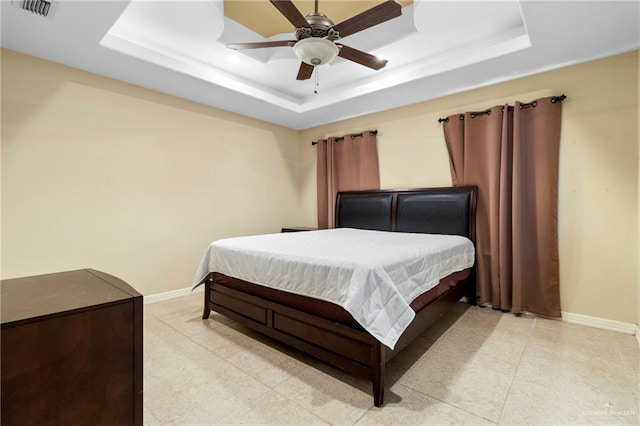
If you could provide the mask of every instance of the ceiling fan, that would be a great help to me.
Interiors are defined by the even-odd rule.
[[[290,0],[269,0],[296,28],[296,40],[290,40],[244,43],[231,43],[226,46],[234,50],[292,46],[296,55],[302,62],[297,75],[297,80],[305,80],[310,78],[315,66],[326,64],[338,56],[378,71],[386,65],[388,61],[370,54],[335,42],[340,39],[397,17],[401,15],[401,5],[394,0],[387,0],[376,6],[346,20],[336,25],[325,15],[318,12],[318,0],[315,0],[315,11],[304,16]]]

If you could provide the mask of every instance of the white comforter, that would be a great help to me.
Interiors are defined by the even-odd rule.
[[[372,231],[343,228],[305,232],[285,233],[233,238],[216,241],[209,246],[202,259],[194,280],[194,288],[200,285],[209,272],[217,272],[247,281],[331,302],[344,308],[367,331],[384,344],[393,349],[399,337],[416,315],[409,305],[418,296],[436,285],[441,278],[474,265],[474,245],[467,238],[459,236]]]

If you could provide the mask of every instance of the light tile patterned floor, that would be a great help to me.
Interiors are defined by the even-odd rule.
[[[385,404],[381,409],[373,406],[370,383],[345,374],[214,313],[209,320],[201,320],[203,293],[145,306],[144,351],[144,422],[150,425],[270,424],[313,425],[318,424],[351,425],[485,424],[522,425],[640,424],[640,349],[633,336],[532,317],[517,317],[491,310],[458,304],[453,310],[388,364]]]

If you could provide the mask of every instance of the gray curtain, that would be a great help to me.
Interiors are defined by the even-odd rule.
[[[469,112],[448,117],[444,124],[445,139],[449,153],[453,185],[477,185],[479,189],[477,211],[476,236],[478,301],[500,309],[519,313],[525,311],[558,318],[561,314],[559,288],[559,269],[557,216],[558,206],[558,173],[562,98],[548,97],[528,103],[516,102],[514,106],[497,106],[481,112]]]

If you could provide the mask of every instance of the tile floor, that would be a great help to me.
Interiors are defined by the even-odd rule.
[[[214,312],[208,320],[201,320],[202,292],[196,294],[145,306],[144,351],[144,423],[151,425],[268,424],[280,425],[457,424],[546,425],[611,424],[640,424],[640,348],[633,336],[532,317],[519,317],[490,310],[460,304],[388,364],[385,406],[374,408],[368,381],[356,379],[262,336]]]

